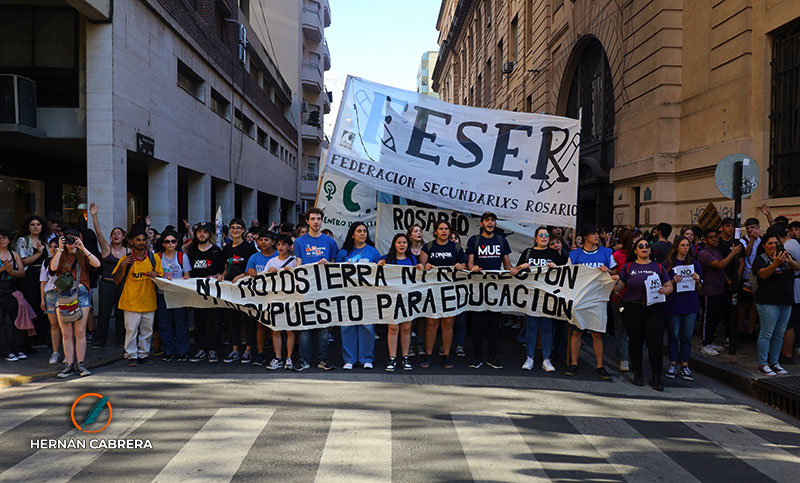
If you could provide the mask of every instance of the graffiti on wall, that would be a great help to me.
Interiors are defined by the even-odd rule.
[[[690,224],[696,224],[698,219],[702,214],[706,207],[706,205],[701,205],[689,210]],[[734,218],[734,211],[733,206],[718,206],[717,209],[721,218]]]

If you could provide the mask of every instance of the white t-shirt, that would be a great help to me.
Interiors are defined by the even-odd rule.
[[[791,238],[784,243],[784,248],[792,257],[796,261],[800,261],[800,242]],[[800,301],[800,278],[797,276],[800,275],[800,271],[795,271],[794,274],[795,275],[793,288],[794,290],[794,303],[799,305]]]
[[[754,242],[750,256],[745,257],[745,263],[742,275],[742,280],[747,280],[751,272],[752,263],[754,262],[757,256],[758,248],[761,242],[761,238],[760,237]],[[749,238],[746,235],[739,240],[743,246],[745,250],[749,242]],[[741,254],[744,255],[744,249]]]
[[[298,260],[295,256],[291,255],[286,259],[282,260],[277,256],[270,259],[265,266],[264,271],[269,271],[270,268],[274,268],[279,271],[285,268],[292,268],[299,265]]]
[[[44,289],[45,293],[55,289],[54,284],[58,277],[55,275],[50,275],[49,270],[49,263],[43,263],[41,267],[39,281],[42,282],[46,282]]]

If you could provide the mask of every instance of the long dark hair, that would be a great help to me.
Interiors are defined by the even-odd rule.
[[[397,260],[396,242],[400,237],[405,238],[407,242],[406,257],[411,259],[414,256],[410,252],[411,243],[409,238],[406,234],[402,233],[397,233],[393,238],[391,242],[391,246],[388,253],[386,257],[386,262],[390,264],[396,264]]]
[[[21,236],[29,236],[30,234],[29,226],[32,221],[35,220],[39,221],[42,227],[41,233],[39,235],[41,239],[46,240],[49,236],[49,229],[48,225],[46,221],[43,217],[37,215],[33,215],[25,219],[23,223],[22,229],[20,232]]]
[[[154,248],[157,253],[163,254],[165,250],[164,251],[163,241],[166,237],[171,236],[176,239],[176,244],[175,251],[180,251],[181,238],[179,234],[173,230],[169,230],[171,231],[166,231],[162,233],[162,235],[156,243]]]
[[[636,253],[636,247],[640,241],[646,241],[649,246],[649,242],[645,236],[636,237],[632,244],[631,248],[628,252],[626,258],[626,262],[633,262],[637,261],[638,257]],[[654,261],[653,260],[651,251],[650,261]]]
[[[370,240],[368,229],[365,223],[359,221],[352,224],[349,229],[342,247],[346,252],[348,256],[355,247],[355,243],[353,237],[356,230],[359,226],[363,226],[367,231],[366,244],[374,247],[374,243]]]
[[[540,231],[544,231],[548,233],[549,236],[549,231],[547,227],[543,226],[539,226],[535,231],[532,249],[536,249],[538,246],[538,241],[539,237],[538,236]],[[550,240],[548,238],[548,242],[546,248],[550,247],[549,246],[549,242]]]
[[[693,264],[694,260],[692,254],[693,243],[689,239],[684,236],[677,236],[673,242],[673,246],[667,258],[667,265],[669,268],[673,268],[676,266],[676,262],[678,254],[678,248],[680,243],[685,240],[689,245],[689,250],[683,263],[687,265]]]
[[[434,228],[434,242],[438,243],[438,237],[436,233],[437,233],[439,227],[443,224],[447,226],[448,227],[448,231],[452,233],[452,228],[449,222],[445,220],[440,220],[435,223]],[[449,237],[448,235],[448,240],[446,241],[449,241]]]

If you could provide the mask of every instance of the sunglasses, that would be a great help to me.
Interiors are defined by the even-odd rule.
[[[539,233],[537,236],[541,238],[549,238],[550,236],[549,234],[545,233]]]
[[[642,249],[648,249],[651,247],[647,244],[639,244],[638,243],[637,248]]]
[[[177,242],[177,240],[163,240],[162,243],[165,244],[176,244]]]

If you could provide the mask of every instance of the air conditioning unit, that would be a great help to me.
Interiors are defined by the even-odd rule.
[[[504,62],[502,66],[502,73],[505,74],[510,74],[514,69],[516,63],[514,62]]]
[[[301,104],[301,112],[308,112],[308,103],[305,101],[304,100]]]
[[[37,128],[36,106],[37,104],[36,91],[36,82],[30,79],[16,75],[6,74],[0,75],[0,124],[15,124],[28,126],[32,128]]]

